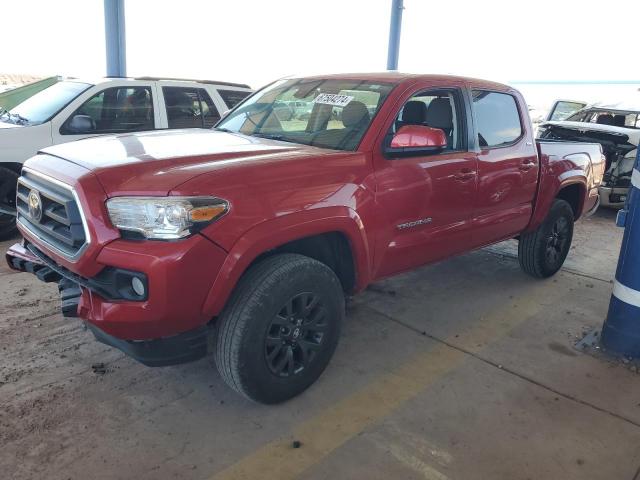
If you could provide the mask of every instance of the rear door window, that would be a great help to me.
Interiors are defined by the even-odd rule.
[[[507,145],[516,141],[523,133],[520,117],[515,98],[511,95],[503,93],[480,90],[473,90],[472,94],[478,133],[478,139],[480,147],[498,147]]]
[[[640,128],[640,113],[634,112],[628,112],[611,110],[593,109],[588,109],[571,116],[566,120],[589,123],[593,123],[629,128]]]
[[[197,88],[169,87],[163,87],[163,91],[169,128],[211,128],[220,119],[220,115],[209,95],[205,89]]]
[[[252,93],[247,91],[223,90],[218,90],[218,92],[229,109],[233,108]]]

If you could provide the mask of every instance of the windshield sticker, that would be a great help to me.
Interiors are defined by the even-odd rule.
[[[322,93],[317,96],[313,101],[313,103],[318,104],[332,105],[333,106],[344,107],[350,103],[354,98],[353,96],[344,95],[338,94],[334,94]]]

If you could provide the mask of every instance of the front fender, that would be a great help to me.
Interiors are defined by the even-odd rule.
[[[260,223],[242,235],[231,248],[210,290],[203,307],[203,312],[211,318],[220,313],[240,278],[252,262],[263,253],[295,240],[326,233],[337,232],[344,234],[350,243],[356,271],[356,290],[363,289],[371,278],[370,249],[363,223],[358,214],[348,207],[335,206],[331,207],[306,210],[279,217]]]
[[[23,163],[29,158],[35,155],[39,149],[52,145],[50,122],[33,126],[14,126],[7,128],[1,128],[0,131],[0,163],[10,162],[13,163]],[[5,126],[8,124],[1,124]]]

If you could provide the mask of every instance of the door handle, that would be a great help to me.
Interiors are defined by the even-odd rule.
[[[535,162],[525,162],[520,165],[519,168],[521,171],[525,171],[525,172],[533,168],[537,165]]]
[[[459,172],[454,175],[454,179],[458,181],[467,181],[473,179],[476,175],[476,171],[466,168],[459,171]]]

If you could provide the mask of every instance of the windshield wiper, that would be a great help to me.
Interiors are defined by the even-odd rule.
[[[3,108],[0,111],[0,117],[6,117],[7,120],[12,123],[21,125],[25,125],[29,124],[29,120],[26,118],[16,113],[13,113]]]
[[[8,113],[13,116],[14,116],[23,124],[27,124],[30,122],[27,118],[20,115],[21,114],[13,113]]]
[[[279,134],[256,133],[255,133],[253,133],[250,135],[273,140],[283,141],[287,141],[283,139],[283,135]]]

